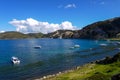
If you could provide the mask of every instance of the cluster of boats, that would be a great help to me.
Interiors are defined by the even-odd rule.
[[[18,59],[18,57],[13,56],[11,59],[13,64],[20,64],[20,60]],[[80,45],[74,45],[74,46],[70,47],[70,49],[74,49],[74,48],[80,48]],[[101,47],[105,47],[109,45],[104,43],[100,44]],[[41,48],[41,46],[35,46],[34,48],[36,49],[40,49]],[[119,44],[120,45],[120,42],[115,42],[114,44],[117,44],[117,45]],[[113,43],[112,43],[113,44]],[[119,49],[120,49],[120,48]]]

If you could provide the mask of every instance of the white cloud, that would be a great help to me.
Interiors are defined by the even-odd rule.
[[[76,27],[72,25],[72,23],[68,21],[65,21],[60,24],[57,24],[45,22],[38,21],[34,19],[30,18],[29,18],[25,20],[20,20],[14,19],[11,21],[9,23],[16,27],[16,30],[23,33],[38,33],[36,32],[48,33],[53,32],[57,30],[62,29],[72,30],[76,29]]]
[[[69,4],[64,7],[65,8],[76,8],[76,5],[74,4]]]
[[[6,31],[0,31],[0,33],[4,33]]]

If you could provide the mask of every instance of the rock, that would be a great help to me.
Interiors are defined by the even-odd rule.
[[[111,80],[120,80],[120,72],[119,74],[113,75],[111,78]]]
[[[118,53],[112,57],[107,56],[106,58],[95,62],[95,63],[100,64],[108,64],[118,61],[120,61],[120,52]]]
[[[48,77],[44,76],[43,79],[46,79]]]
[[[46,37],[55,38],[72,38],[73,35],[75,31],[69,30],[59,30],[51,33],[45,34],[48,36]]]
[[[52,33],[47,34],[48,37],[56,38],[60,38],[58,37],[62,36],[62,38],[75,38],[90,39],[100,39],[113,38],[117,38],[115,37],[119,36],[120,32],[120,17],[115,17],[117,18],[114,18],[103,21],[96,22],[92,24],[85,26],[83,29],[79,30],[73,30],[75,31],[71,30],[59,30]]]

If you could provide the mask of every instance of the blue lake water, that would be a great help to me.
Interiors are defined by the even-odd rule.
[[[70,69],[76,66],[85,64],[86,63],[99,59],[101,59],[107,56],[111,56],[120,51],[114,48],[116,48],[120,47],[119,45],[108,44],[110,43],[106,41],[84,40],[80,39],[22,39],[20,40],[0,40],[0,80],[22,80],[35,78],[45,76],[43,75],[47,75]],[[21,61],[22,62],[18,65],[13,65],[11,61],[11,57],[13,56],[17,56]],[[105,43],[109,45],[106,47],[101,47],[98,45],[102,43]],[[78,45],[80,45],[80,48],[77,48],[71,49],[69,48],[77,44]],[[39,49],[35,49],[34,46],[38,46],[39,45],[43,48]]]

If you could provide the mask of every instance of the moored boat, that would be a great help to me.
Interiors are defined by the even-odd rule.
[[[36,46],[33,48],[38,49],[42,48],[40,47],[42,46]]]
[[[12,59],[13,64],[19,64],[20,63],[20,59],[19,61],[18,57],[13,56],[11,59]]]
[[[74,45],[75,48],[79,48],[81,46],[79,45]]]
[[[100,46],[105,47],[108,45],[106,44],[102,43],[104,44],[100,44]]]

